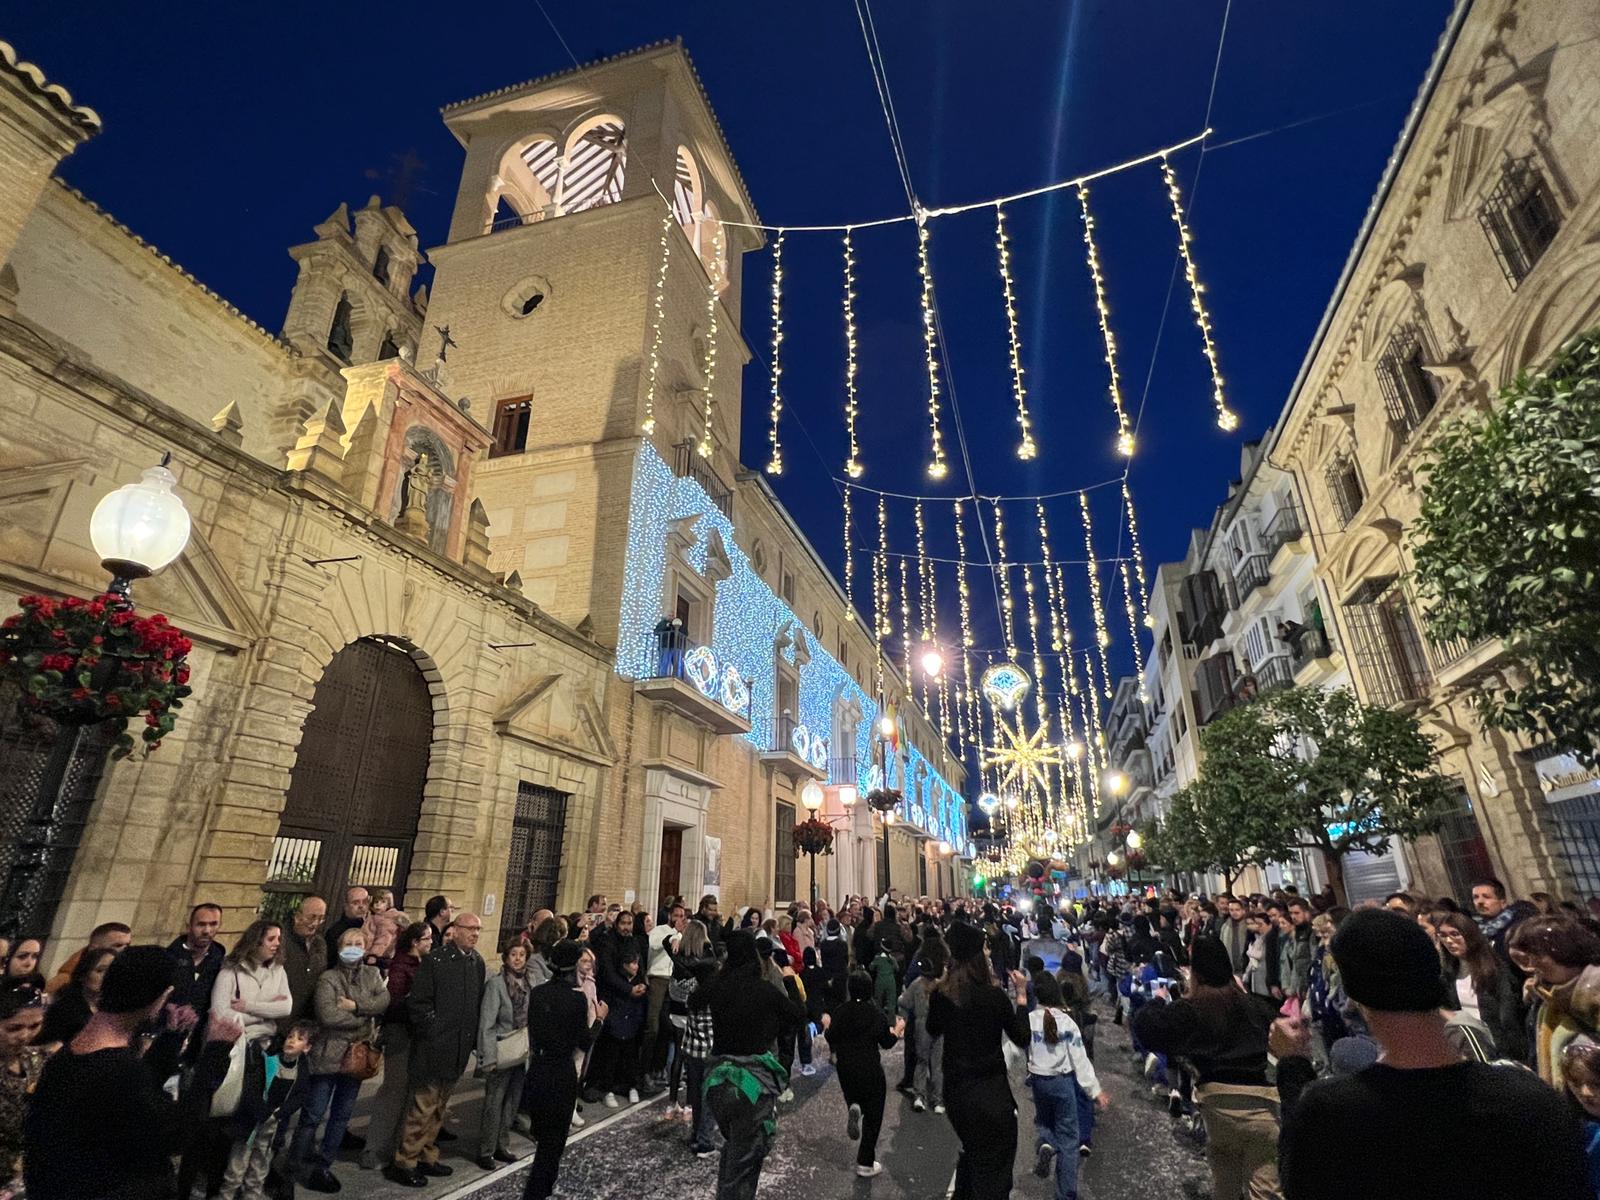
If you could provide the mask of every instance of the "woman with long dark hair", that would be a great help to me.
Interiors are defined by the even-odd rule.
[[[245,1040],[274,1036],[277,1023],[290,1015],[292,1008],[289,980],[281,959],[282,927],[276,920],[260,919],[249,925],[228,955],[213,987],[210,1012],[230,1017],[242,1030]]]
[[[1488,1028],[1498,1057],[1521,1061],[1526,1053],[1526,1039],[1518,985],[1474,920],[1459,913],[1443,913],[1434,921],[1447,995],[1452,1007],[1481,1020]]]
[[[105,972],[116,956],[116,952],[108,948],[85,950],[74,969],[68,984],[58,992],[50,1004],[39,1037],[40,1044],[46,1046],[65,1044],[81,1031],[96,1010]]]
[[[1218,938],[1200,937],[1193,943],[1191,975],[1183,999],[1172,1001],[1160,993],[1133,1017],[1133,1030],[1142,1044],[1157,1053],[1185,1057],[1198,1075],[1195,1093],[1207,1135],[1207,1153],[1215,1197],[1237,1198],[1249,1187],[1248,1196],[1277,1194],[1278,1093],[1268,1080],[1268,1034],[1277,1014],[1277,1002],[1244,991],[1234,978],[1229,953]]]
[[[985,935],[970,924],[952,924],[948,934],[951,964],[929,1001],[928,1032],[933,1038],[943,1038],[943,1071],[947,1114],[962,1144],[956,1167],[955,1197],[959,1200],[1003,1200],[1010,1195],[1017,1140],[1016,1106],[1009,1087],[1001,1039],[1007,1038],[1020,1048],[1028,1045],[1030,1033],[1026,1010],[1015,1008],[1006,993],[996,985],[985,951]],[[1019,994],[1026,988],[1026,977],[1015,971],[1010,977]]]

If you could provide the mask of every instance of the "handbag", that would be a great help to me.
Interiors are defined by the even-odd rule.
[[[529,1041],[527,1029],[524,1027],[496,1040],[496,1070],[505,1070],[525,1063],[529,1055]]]
[[[383,1052],[374,1041],[367,1039],[351,1040],[340,1060],[339,1074],[361,1081],[369,1080],[379,1074],[383,1066]]]

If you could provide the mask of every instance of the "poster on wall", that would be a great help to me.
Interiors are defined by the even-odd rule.
[[[715,896],[720,900],[721,849],[721,838],[705,836],[704,843],[703,893]]]

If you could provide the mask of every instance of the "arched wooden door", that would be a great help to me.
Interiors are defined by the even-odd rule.
[[[433,703],[424,678],[408,651],[393,643],[369,637],[350,644],[335,654],[317,685],[304,730],[268,872],[264,912],[286,911],[298,896],[314,890],[329,900],[330,916],[339,910],[345,886],[391,887],[401,907],[427,774],[433,731]]]

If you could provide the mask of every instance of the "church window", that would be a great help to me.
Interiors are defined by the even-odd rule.
[[[1401,327],[1390,336],[1389,343],[1377,364],[1377,374],[1391,425],[1401,439],[1409,435],[1433,409],[1438,399],[1439,383],[1425,368],[1429,357],[1421,328],[1413,323]]]
[[[390,283],[390,255],[385,247],[379,246],[373,265],[373,275],[378,282],[387,287]]]
[[[698,168],[693,157],[687,148],[680,146],[677,151],[675,167],[673,195],[673,208],[676,219],[693,241],[695,229],[699,219],[700,199],[700,180]]]
[[[1479,212],[1479,219],[1509,284],[1514,288],[1528,274],[1560,230],[1560,213],[1548,186],[1530,155],[1507,163],[1500,181]]]
[[[576,213],[622,200],[626,157],[625,127],[617,117],[603,117],[583,128],[570,142],[561,175],[560,190],[557,201],[565,213]]]
[[[352,307],[347,296],[342,294],[335,309],[327,341],[327,349],[342,361],[350,363],[353,344],[351,328]]]
[[[490,458],[519,453],[526,449],[531,417],[531,396],[500,401],[496,408],[493,430],[493,443],[490,448]]]

